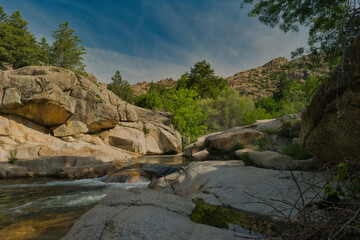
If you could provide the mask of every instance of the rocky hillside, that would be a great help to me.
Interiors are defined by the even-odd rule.
[[[276,89],[276,84],[277,84],[280,72],[284,72],[287,78],[303,83],[309,76],[316,76],[318,77],[323,76],[329,73],[328,68],[324,66],[314,70],[308,69],[309,62],[304,58],[300,58],[290,61],[283,57],[279,57],[274,59],[262,66],[252,69],[242,71],[237,73],[232,76],[225,78],[230,87],[236,89],[241,95],[250,95],[257,99],[264,97],[270,97]],[[146,82],[141,82],[132,86],[133,89],[136,96],[147,92],[150,87],[150,83]],[[163,86],[166,88],[170,88],[176,86],[177,81],[171,78],[162,80],[155,83]]]
[[[71,71],[56,67],[40,66],[30,66],[14,70],[8,67],[0,72],[0,177],[32,176],[37,175],[43,176],[84,177],[103,175],[116,162],[123,166],[129,164],[129,159],[142,155],[149,154],[178,153],[181,149],[181,135],[173,128],[169,116],[164,113],[151,111],[134,106],[122,100],[110,91],[91,74],[87,77],[77,75]]]
[[[132,85],[132,88],[134,92],[135,97],[136,96],[147,93],[149,91],[150,87],[150,83],[146,81],[144,81],[136,84]],[[166,88],[171,88],[176,86],[177,85],[177,81],[172,78],[166,78],[155,83],[155,84],[160,85]]]

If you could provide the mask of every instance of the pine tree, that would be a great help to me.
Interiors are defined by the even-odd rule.
[[[51,48],[47,41],[45,37],[43,37],[39,43],[40,48],[41,50],[41,54],[39,55],[39,59],[42,63],[49,64],[51,63]]]
[[[112,83],[108,85],[108,89],[115,93],[118,96],[124,100],[130,103],[133,103],[134,100],[133,91],[130,85],[127,80],[123,80],[121,76],[120,71],[117,70],[115,74],[111,79],[112,79]]]
[[[51,56],[50,63],[53,65],[73,70],[77,72],[84,72],[85,66],[82,61],[83,61],[82,55],[86,53],[85,51],[85,47],[77,45],[83,41],[79,39],[79,37],[74,35],[75,31],[69,27],[68,21],[60,24],[58,29],[54,31],[52,35],[55,40],[51,48]]]
[[[22,17],[19,11],[14,12],[11,16],[7,16],[4,12],[2,7],[0,7],[0,61],[3,61],[11,63],[16,67],[21,67],[29,65],[36,65],[38,62],[38,57],[40,53],[40,49],[34,36],[28,31],[27,27],[28,23]]]
[[[227,83],[222,77],[216,76],[213,68],[211,68],[211,65],[204,60],[203,61],[195,63],[193,67],[190,69],[190,73],[187,72],[181,76],[180,80],[179,78],[177,89],[182,88],[190,89],[194,90],[198,92],[201,98],[215,98],[219,95],[221,91],[227,87]]]

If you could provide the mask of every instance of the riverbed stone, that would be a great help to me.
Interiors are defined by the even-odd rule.
[[[299,170],[303,171],[316,170],[321,168],[321,163],[316,158],[312,158],[305,160],[298,160],[294,159],[290,156],[284,155],[277,152],[271,151],[256,151],[252,149],[243,149],[235,151],[235,154],[248,166],[254,166],[262,168],[282,170]]]
[[[235,127],[217,134],[212,135],[206,138],[204,142],[205,147],[209,149],[219,150],[224,151],[231,151],[237,148],[242,148],[246,147],[251,148],[257,148],[259,141],[265,137],[265,134],[256,130],[240,127]]]
[[[0,165],[0,178],[4,178],[19,177],[26,177],[27,175],[28,169],[25,167],[3,162],[1,162]]]
[[[192,155],[192,160],[195,161],[202,161],[207,160],[205,159],[209,156],[209,152],[207,150],[204,150],[197,152],[193,154]]]
[[[122,189],[114,189],[92,209],[83,215],[73,226],[63,240],[83,239],[90,240],[100,239],[104,240],[117,239],[191,239],[247,239],[237,235],[237,233],[213,227],[192,222],[189,218],[191,213],[195,206],[190,199],[183,198],[179,196],[159,192],[148,189],[141,189],[135,188],[130,190]]]
[[[110,174],[105,181],[108,183],[111,182],[130,183],[143,182],[148,182],[150,179],[150,177],[143,169],[139,168],[132,168],[128,169],[125,169],[119,170]]]

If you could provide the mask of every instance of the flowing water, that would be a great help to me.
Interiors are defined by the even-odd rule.
[[[98,179],[88,179],[69,181],[60,181],[56,179],[41,178],[39,179],[27,179],[5,180],[0,180],[0,239],[58,239],[67,232],[75,220],[94,205],[105,196],[107,192],[114,188],[146,187],[149,182],[137,183],[105,183]]]
[[[76,180],[71,181],[47,178],[37,178],[35,179],[16,179],[0,180],[0,240],[26,240],[24,239],[48,240],[59,239],[67,233],[75,221],[83,214],[92,207],[108,193],[112,188],[118,188],[147,187],[149,182],[135,183],[104,183],[101,178]],[[152,164],[171,165],[182,164],[182,158],[170,156],[153,156],[136,159],[137,163]]]

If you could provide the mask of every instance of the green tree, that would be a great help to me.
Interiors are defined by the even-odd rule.
[[[133,91],[130,85],[127,80],[123,80],[121,76],[120,71],[117,70],[115,74],[111,79],[112,79],[112,83],[108,85],[108,89],[115,93],[118,96],[122,99],[130,103],[133,103],[134,99],[134,96]]]
[[[82,56],[86,53],[84,47],[77,45],[83,41],[79,39],[79,37],[74,35],[75,31],[69,27],[68,21],[59,24],[59,28],[57,30],[53,31],[52,36],[55,40],[51,48],[51,59],[50,63],[55,66],[57,66],[73,70],[77,72],[84,72],[85,65],[83,64],[83,60]]]
[[[210,64],[203,60],[203,61],[195,63],[193,67],[191,68],[190,73],[186,73],[179,78],[177,89],[182,88],[191,89],[198,92],[201,98],[208,98],[206,97],[214,98],[218,96],[222,90],[228,87],[226,81],[220,77],[215,76],[214,69],[212,69]]]
[[[41,54],[39,56],[39,60],[44,63],[46,64],[50,64],[51,60],[51,48],[47,41],[45,37],[43,37],[39,43],[38,43],[40,47],[41,51]]]
[[[34,36],[28,31],[27,27],[28,23],[22,17],[19,11],[15,11],[11,16],[7,16],[2,7],[0,7],[0,61],[3,61],[11,63],[16,67],[21,67],[29,65],[36,65],[38,62],[38,57],[40,53],[40,49]]]
[[[138,95],[135,99],[135,103],[137,106],[149,109],[156,110],[163,110],[163,104],[165,88],[162,86],[158,84],[151,82],[150,85],[148,92],[145,94]]]
[[[304,26],[309,28],[309,34],[308,41],[309,47],[308,52],[319,60],[322,56],[333,66],[338,63],[342,54],[343,50],[347,48],[359,33],[360,29],[360,1],[356,0],[265,0],[243,0],[242,7],[246,4],[255,4],[249,14],[250,17],[257,17],[263,23],[272,27],[278,25],[281,30],[285,32],[292,31],[299,31],[300,26]],[[293,56],[304,54],[304,48],[299,48],[293,54]]]
[[[234,89],[229,88],[222,91],[217,99],[213,99],[209,98],[200,100],[199,104],[204,110],[207,116],[206,122],[207,130],[210,132],[214,132],[231,128],[242,125],[244,125],[243,119],[247,113],[253,111],[255,107],[251,96],[240,96],[238,92]]]
[[[291,82],[286,75],[285,72],[280,72],[276,73],[277,82],[276,85],[276,90],[273,94],[273,96],[274,100],[279,101],[283,99],[284,97],[285,91],[287,91],[289,89],[290,83]]]
[[[5,12],[4,11],[2,6],[0,6],[0,24],[5,20],[7,16]]]
[[[206,114],[204,113],[203,109],[199,104],[199,96],[197,92],[193,90],[189,89],[180,88],[178,89],[173,89],[167,90],[164,96],[164,110],[172,113],[172,120],[175,128],[181,133],[184,145],[196,140],[196,138],[205,134],[206,127],[205,122],[206,118]]]
[[[268,98],[262,98],[258,100],[255,104],[256,107],[258,108],[262,108],[266,110],[269,113],[273,115],[278,111],[280,107],[279,102],[278,102],[271,97],[266,97]]]

